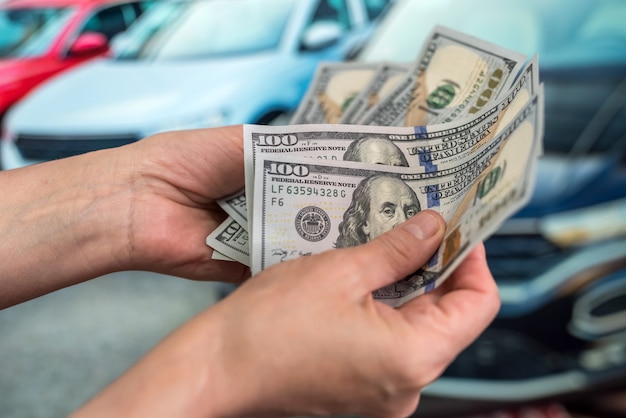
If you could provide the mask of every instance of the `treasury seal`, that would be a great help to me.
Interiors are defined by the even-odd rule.
[[[317,207],[311,206],[307,206],[300,210],[296,216],[295,221],[296,232],[304,239],[313,242],[321,241],[328,236],[330,229],[330,219],[325,211]]]

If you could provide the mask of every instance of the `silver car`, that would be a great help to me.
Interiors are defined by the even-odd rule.
[[[44,85],[15,107],[6,117],[2,145],[2,164],[6,169],[128,143],[161,131],[243,123],[270,123],[285,117],[297,107],[320,61],[335,61],[343,59],[364,43],[391,0],[185,0],[156,2],[144,16],[124,34],[113,41],[115,58],[99,60],[68,73]]]

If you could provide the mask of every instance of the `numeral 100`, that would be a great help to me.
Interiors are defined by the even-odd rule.
[[[289,176],[293,175],[299,177],[304,177],[309,175],[309,168],[304,165],[291,164],[285,163],[270,163],[268,173],[274,175],[278,175]]]
[[[296,135],[259,135],[258,138],[259,142],[258,143],[259,146],[291,146],[295,145],[298,141]]]

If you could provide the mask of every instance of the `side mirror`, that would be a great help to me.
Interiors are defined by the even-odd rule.
[[[109,46],[107,38],[102,34],[94,32],[85,32],[78,37],[71,46],[69,50],[69,55],[72,57],[83,57],[94,56],[109,51]]]
[[[310,26],[304,33],[301,46],[302,50],[315,51],[323,49],[337,43],[341,38],[343,34],[343,29],[337,22],[321,21]]]

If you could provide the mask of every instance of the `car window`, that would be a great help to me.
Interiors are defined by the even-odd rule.
[[[345,0],[320,0],[308,25],[309,27],[318,22],[336,22],[343,28],[347,30],[352,26],[349,13],[346,2]]]
[[[24,57],[37,56],[45,53],[65,26],[66,22],[70,19],[74,12],[74,8],[24,8],[16,9],[9,8],[0,10],[0,57]]]
[[[147,1],[142,1],[134,3],[130,3],[130,4],[133,8],[135,10],[136,16],[137,17],[141,15],[150,7],[154,4],[156,0],[149,0]]]
[[[98,11],[89,18],[80,33],[91,32],[95,32],[103,34],[109,40],[114,36],[127,28],[127,25],[123,10],[126,5],[116,5],[116,6],[105,8]]]
[[[212,1],[196,1],[155,3],[129,32],[125,33],[123,40],[115,45],[116,57],[120,59],[146,59],[167,60],[243,54],[272,49],[278,46],[295,0],[214,0]]]
[[[143,58],[148,56],[154,48],[158,48],[159,38],[164,38],[164,34],[176,26],[178,21],[189,6],[185,7],[181,3],[173,2],[163,2],[157,4],[144,14],[141,20],[131,27],[120,36],[114,38],[111,44],[115,56],[119,59]]]
[[[374,20],[379,17],[381,13],[385,10],[388,5],[390,0],[364,0],[365,9],[369,20]]]
[[[150,7],[154,2],[154,0],[149,1],[126,3],[122,8],[122,10],[127,27],[129,26]]]

